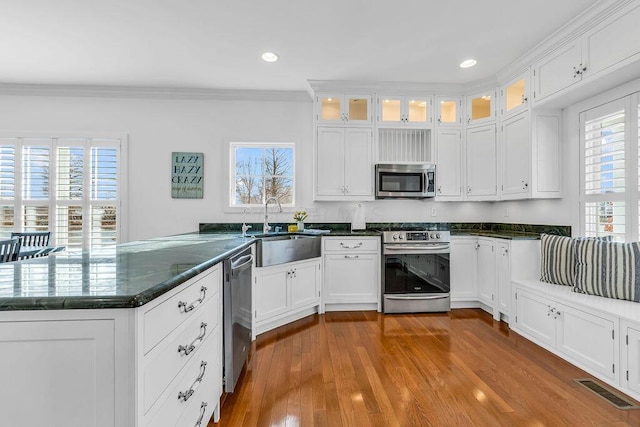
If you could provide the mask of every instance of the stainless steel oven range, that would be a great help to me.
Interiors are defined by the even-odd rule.
[[[450,244],[450,231],[384,231],[383,236],[383,313],[443,312],[450,311],[450,273],[449,266]]]

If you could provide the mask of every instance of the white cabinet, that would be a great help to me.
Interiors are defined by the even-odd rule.
[[[528,109],[529,103],[530,81],[528,69],[526,72],[516,77],[505,84],[501,88],[501,108],[500,110],[502,118],[505,118]]]
[[[321,267],[321,258],[314,259],[301,261],[268,267],[256,268],[254,279],[253,293],[254,315],[254,336],[311,314],[320,305]]]
[[[357,126],[358,125],[370,126],[372,123],[371,100],[371,95],[367,95],[330,93],[317,94],[315,103],[316,115],[316,123],[320,124]]]
[[[315,200],[373,200],[373,159],[372,128],[324,127],[318,126],[317,132],[315,168]]]
[[[511,245],[509,241],[496,239],[496,295],[495,302],[494,315],[499,321],[501,313],[502,314],[509,317],[511,304],[511,282],[512,276],[511,272],[510,251]]]
[[[450,271],[451,299],[452,307],[459,303],[463,303],[478,300],[477,251],[478,239],[474,237],[451,236]]]
[[[481,92],[466,97],[466,108],[467,118],[466,120],[467,126],[474,126],[491,122],[496,120],[496,90],[488,90]]]
[[[381,307],[380,286],[380,260],[380,237],[323,237],[324,269],[323,296],[323,304],[327,310],[375,309],[380,311]]]
[[[618,345],[616,333],[617,323],[615,319],[589,313],[585,311],[559,303],[553,299],[522,289],[516,288],[515,294],[516,308],[515,329],[520,333],[547,348],[557,352],[580,367],[612,381],[617,379],[615,361],[618,360]]]
[[[496,285],[496,268],[495,243],[494,239],[488,238],[477,238],[478,247],[477,252],[477,267],[478,295],[479,301],[491,310],[493,310]]]
[[[462,126],[462,97],[436,96],[436,120],[438,126],[454,126],[458,127]]]
[[[419,127],[417,128],[431,127],[433,122],[432,103],[432,97],[424,96],[415,96],[379,95],[376,99],[378,109],[377,116],[377,127]]]
[[[462,189],[463,165],[462,158],[463,148],[462,133],[460,128],[442,128],[437,130],[436,151],[436,196],[437,200],[460,200],[463,195]]]
[[[500,173],[500,200],[518,199],[545,198],[561,198],[561,166],[560,127],[561,119],[559,111],[532,111],[528,109],[504,120],[501,127],[500,147],[502,151]]]
[[[623,330],[625,345],[622,351],[623,355],[624,366],[623,367],[625,374],[624,380],[628,388],[636,393],[640,394],[640,325],[634,324],[625,324]]]
[[[497,196],[497,151],[496,126],[493,124],[467,129],[466,148],[466,196],[468,200],[496,200]]]
[[[573,86],[577,89],[597,79],[636,62],[640,59],[640,28],[637,24],[640,19],[640,7],[637,2],[627,2],[629,3],[598,23],[579,37],[569,41],[541,59],[534,66],[534,101],[538,102],[546,99],[556,94],[560,95],[567,89]],[[626,80],[630,78],[622,75]],[[612,80],[611,84],[617,83]]]

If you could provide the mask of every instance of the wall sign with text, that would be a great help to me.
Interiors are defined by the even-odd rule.
[[[172,198],[186,198],[190,199],[197,198],[203,198],[203,153],[183,152],[172,152]]]

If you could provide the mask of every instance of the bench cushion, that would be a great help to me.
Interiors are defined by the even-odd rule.
[[[640,302],[640,242],[624,243],[586,239],[575,241],[575,266],[576,270],[575,283],[575,290],[583,293],[611,298]]]

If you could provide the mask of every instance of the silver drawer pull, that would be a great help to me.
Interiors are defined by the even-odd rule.
[[[184,313],[190,312],[194,309],[196,304],[201,304],[204,300],[206,295],[207,287],[203,286],[202,286],[200,290],[201,295],[199,299],[187,306],[187,302],[179,301],[178,306],[179,310]]]
[[[205,373],[206,369],[207,362],[202,361],[200,367],[200,373],[199,375],[186,392],[178,392],[178,400],[185,402],[194,394],[195,390],[202,381]]]
[[[187,346],[180,345],[178,348],[178,352],[180,353],[184,353],[185,356],[190,354],[196,347],[196,342],[200,342],[204,339],[206,332],[207,323],[203,322],[202,321],[200,328],[202,331],[200,335],[195,339]]]
[[[345,255],[344,258],[347,259],[359,259],[359,256],[357,255],[353,256]]]
[[[201,405],[201,410],[199,418],[194,426],[195,427],[200,427],[202,424],[203,418],[205,414],[206,410],[206,407],[209,405],[205,402],[202,402]]]
[[[342,242],[340,242],[340,246],[343,248],[348,249],[355,249],[360,248],[363,244],[364,243],[360,242],[357,244],[353,246],[350,246],[346,245]]]

